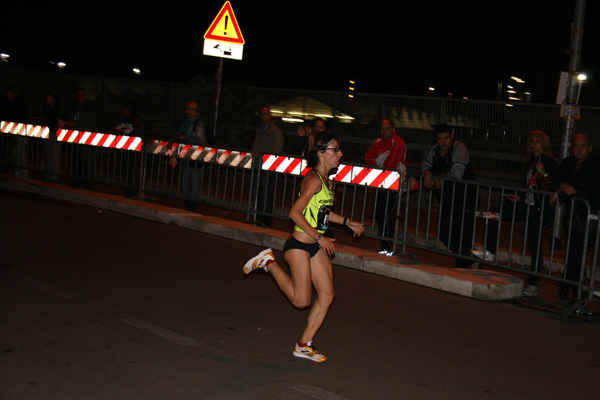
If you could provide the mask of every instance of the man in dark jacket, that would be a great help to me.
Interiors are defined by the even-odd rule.
[[[575,198],[583,198],[588,202],[591,210],[597,210],[600,206],[600,161],[595,155],[591,154],[592,146],[589,142],[588,133],[576,133],[572,140],[572,150],[573,154],[562,161],[560,167],[558,185],[558,190],[551,196],[550,200],[553,204],[558,199],[567,204],[565,215],[568,234],[568,258],[566,262],[566,279],[575,282],[579,282],[586,249],[584,243],[587,232],[594,233],[596,229],[589,229],[587,205],[582,201]],[[578,296],[576,284],[560,283],[559,299],[562,305],[567,306],[571,300],[577,300]],[[588,245],[593,243],[594,238],[592,234],[588,238]],[[573,298],[569,298],[569,289],[571,289]]]
[[[470,257],[473,239],[474,213],[477,202],[477,188],[475,183],[455,182],[453,180],[462,180],[475,181],[476,177],[471,165],[468,149],[464,144],[454,139],[450,126],[442,123],[434,127],[436,144],[430,151],[422,166],[422,172],[424,176],[423,185],[428,188],[433,190],[440,204],[440,225],[438,229],[438,237],[452,252]],[[474,263],[470,260],[458,257],[456,261],[456,268],[468,268]]]
[[[7,152],[9,147],[9,143],[12,139],[14,146],[12,152],[15,176],[28,178],[28,170],[26,169],[27,161],[26,150],[29,139],[28,137],[17,135],[10,135],[0,134],[0,168],[6,170],[6,161],[8,158]],[[5,89],[5,94],[0,105],[0,120],[3,121],[19,123],[27,123],[28,115],[28,110],[26,104],[20,100],[16,93],[15,88],[8,85]]]
[[[67,111],[65,121],[58,124],[59,128],[79,131],[82,135],[86,132],[94,132],[96,128],[97,117],[94,105],[87,97],[87,92],[84,88],[80,87],[76,89],[75,100],[71,107]],[[92,158],[93,154],[91,146],[83,144],[76,144],[73,148],[73,178],[72,185],[76,187],[89,189],[94,176],[94,171],[92,165]]]

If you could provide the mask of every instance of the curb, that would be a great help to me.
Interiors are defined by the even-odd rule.
[[[127,198],[120,196],[73,188],[53,183],[20,178],[0,173],[0,188],[40,195],[129,215],[160,223],[176,225],[183,228],[259,246],[281,251],[289,233],[255,226],[246,223],[186,212],[179,209]],[[471,298],[490,301],[511,301],[522,297],[523,282],[520,278],[504,273],[483,270],[448,268],[406,259],[381,255],[375,252],[337,244],[334,264],[345,267]]]

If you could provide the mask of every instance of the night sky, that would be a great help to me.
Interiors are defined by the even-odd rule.
[[[272,87],[345,91],[348,79],[355,79],[358,92],[410,95],[425,95],[429,86],[435,86],[440,94],[449,91],[460,97],[487,98],[493,96],[497,81],[515,74],[526,81],[527,89],[534,93],[534,101],[553,102],[560,71],[568,69],[571,23],[574,17],[575,0],[535,2],[516,1],[458,2],[409,2],[414,4],[389,5],[384,2],[340,6],[327,4],[342,2],[312,1],[254,1],[232,0],[231,4],[245,40],[243,61],[224,59],[223,84],[235,83]],[[202,55],[203,36],[225,1],[221,0],[206,0],[186,8],[164,5],[133,10],[80,6],[80,17],[70,17],[72,10],[43,7],[11,9],[1,25],[0,52],[11,54],[10,65],[41,69],[55,68],[49,61],[64,61],[67,65],[66,72],[111,77],[131,77],[133,66],[142,69],[142,79],[157,80],[186,81],[197,75],[214,76],[219,59]],[[597,105],[600,85],[600,58],[597,50],[600,28],[591,23],[600,14],[598,2],[587,1],[581,68],[590,75],[581,97],[581,104]],[[523,3],[536,3],[525,9]]]

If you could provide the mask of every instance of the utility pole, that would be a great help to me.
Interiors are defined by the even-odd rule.
[[[568,73],[569,77],[566,92],[565,102],[577,106],[579,86],[577,79],[579,73],[584,26],[585,10],[585,0],[576,0],[574,20],[571,33],[571,43],[569,55],[570,56]],[[563,134],[562,138],[560,159],[562,160],[569,155],[570,144],[575,124],[575,119],[568,117],[564,119],[563,128]]]
[[[223,58],[219,58],[217,73],[216,91],[215,96],[214,124],[213,125],[213,137],[216,138],[217,134],[217,128],[219,109],[219,105],[221,90],[222,80],[223,62]]]
[[[578,102],[579,83],[577,79],[579,73],[584,26],[585,12],[585,0],[576,0],[575,10],[571,33],[571,44],[569,54],[568,84],[566,89],[566,93],[563,106],[568,104],[578,110],[577,100]],[[565,158],[569,156],[573,132],[575,125],[575,118],[568,115],[564,118],[560,157],[561,162]],[[563,229],[561,223],[555,223],[553,235],[555,248],[559,248]],[[563,221],[563,210],[560,206],[556,215],[557,221]]]

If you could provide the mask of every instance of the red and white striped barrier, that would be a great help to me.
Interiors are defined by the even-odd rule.
[[[252,157],[250,153],[193,145],[187,145],[174,143],[163,141],[154,140],[149,143],[149,151],[151,154],[171,156],[175,154],[179,159],[186,160],[191,160],[198,161],[248,169],[252,168]]]
[[[386,170],[375,168],[339,164],[336,175],[332,175],[332,179],[339,182],[349,183],[393,190],[399,190],[402,177],[400,173],[396,171]],[[266,154],[263,155],[261,169],[269,171],[303,176],[311,169],[307,167],[306,160],[299,158]]]
[[[88,132],[72,130],[57,129],[57,141],[62,142],[80,144],[110,148],[135,151],[141,151],[142,141],[140,137],[102,133]],[[4,121],[0,121],[0,132],[21,136],[32,137],[44,139],[49,139],[50,131],[48,127],[36,125]]]
[[[0,132],[22,136],[33,137],[47,139],[49,138],[49,129],[48,127],[29,124],[12,122],[6,121],[0,121]]]
[[[140,137],[91,132],[71,130],[59,129],[57,132],[57,141],[62,142],[102,147],[136,151],[141,151],[142,141]]]

